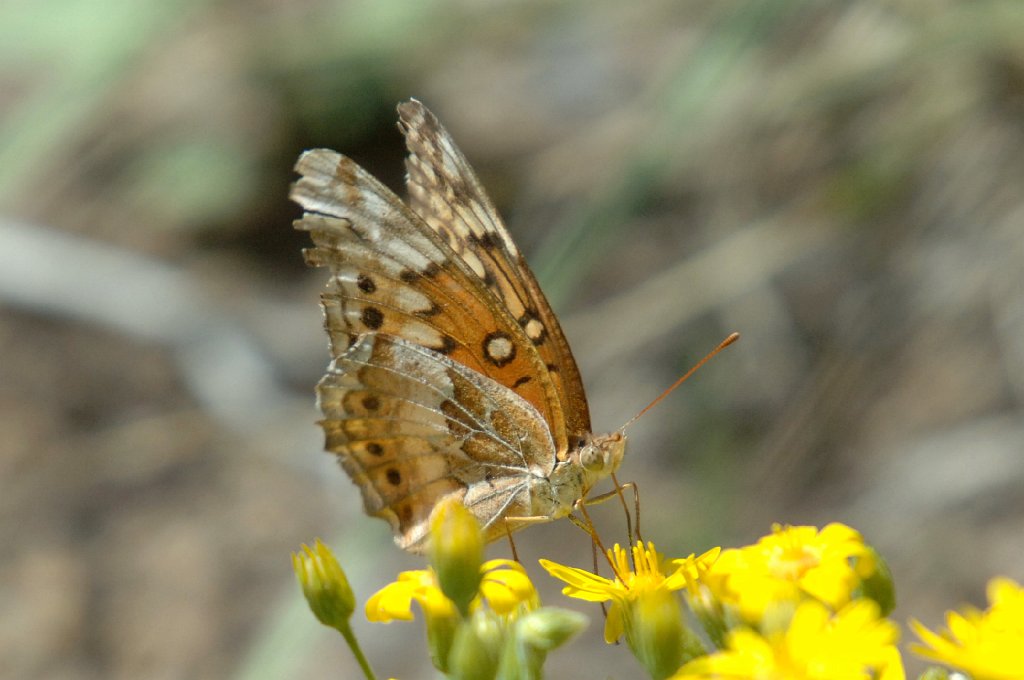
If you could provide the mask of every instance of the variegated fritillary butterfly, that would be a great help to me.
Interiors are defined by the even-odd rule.
[[[389,520],[400,547],[418,553],[426,548],[430,513],[440,500],[454,495],[480,520],[489,541],[530,523],[567,516],[595,483],[615,471],[623,458],[626,437],[620,432],[595,437],[591,432],[588,406],[576,364],[554,313],[472,169],[438,120],[417,100],[399,104],[400,128],[407,144],[408,205],[349,158],[324,148],[304,152],[295,168],[301,175],[290,196],[306,210],[294,226],[310,233],[315,246],[305,252],[308,264],[328,267],[332,274],[321,300],[333,360],[317,389],[327,450],[337,454],[344,469],[361,490],[366,513]]]

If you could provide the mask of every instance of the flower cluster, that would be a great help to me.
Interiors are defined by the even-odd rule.
[[[684,666],[676,678],[734,677],[739,678],[904,678],[896,643],[900,634],[896,625],[885,617],[893,606],[891,582],[884,565],[856,531],[838,523],[823,528],[774,526],[772,533],[750,546],[725,551],[703,580],[707,590],[690,602],[712,640],[716,641],[717,651]]]
[[[396,581],[385,586],[368,600],[365,607],[367,618],[373,622],[386,623],[414,618],[413,606],[417,604],[425,619],[429,652],[435,668],[449,677],[467,680],[493,680],[497,678],[539,678],[548,652],[562,645],[587,625],[586,617],[574,611],[540,606],[538,594],[521,564],[504,558],[483,562],[483,538],[477,520],[458,502],[441,504],[434,512],[431,524],[431,568],[400,573]],[[295,557],[296,570],[309,598],[306,575],[309,570],[300,569],[301,557]],[[310,603],[315,612],[323,608],[313,597]],[[352,648],[359,659],[358,645]]]
[[[571,598],[608,604],[604,629],[606,643],[623,640],[650,677],[659,680],[903,680],[905,673],[897,645],[900,629],[887,617],[894,605],[892,580],[884,562],[855,530],[837,523],[823,528],[779,526],[752,545],[672,559],[658,552],[653,543],[638,542],[626,549],[616,544],[607,554],[611,577],[541,559],[543,569],[566,584],[562,593]],[[586,616],[566,610],[542,606],[524,567],[511,559],[483,561],[483,542],[475,518],[459,504],[439,506],[432,521],[431,568],[405,572],[370,598],[365,608],[370,621],[412,620],[417,606],[425,619],[429,651],[435,667],[448,677],[472,680],[539,678],[547,654],[585,627]],[[989,586],[990,609],[948,613],[946,630],[936,634],[915,620],[910,623],[923,643],[912,648],[919,655],[969,673],[972,680],[1022,680],[1024,667],[1024,588],[1009,579],[994,579]],[[330,552],[320,542],[292,558],[311,607],[320,620],[343,633],[370,679],[372,675],[347,625],[355,602],[344,576]],[[946,671],[933,667],[920,678],[948,678]]]
[[[865,595],[868,583],[880,573],[879,561],[853,530],[837,524],[819,531],[812,527],[777,527],[753,546],[666,561],[650,543],[632,548],[632,562],[627,564],[625,552],[617,545],[608,553],[617,575],[614,581],[542,560],[542,567],[568,584],[563,594],[585,600],[612,600],[604,635],[609,643],[622,636],[652,678],[700,679],[705,678],[765,679],[870,678],[903,678],[896,645],[898,628],[885,618],[879,603]],[[703,637],[685,627],[679,600],[665,595],[680,590],[702,626]]]
[[[464,614],[450,595],[451,585],[438,577],[438,570],[431,569],[402,572],[396,581],[386,586],[371,597],[366,603],[366,615],[371,622],[388,623],[395,620],[413,620],[413,602],[422,610],[426,623],[427,635],[432,661],[439,671],[448,672],[463,666],[479,667],[481,660],[477,658],[480,649],[485,649],[486,665],[492,665],[496,671],[506,637],[517,635],[540,620],[569,617],[575,621],[580,617],[572,612],[540,608],[538,595],[521,564],[510,560],[494,559],[477,566],[479,588],[470,598]],[[485,671],[472,676],[481,678],[494,677]],[[580,628],[586,622],[580,620]]]

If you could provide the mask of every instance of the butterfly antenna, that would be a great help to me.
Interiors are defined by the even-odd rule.
[[[638,413],[619,429],[619,432],[623,432],[633,423],[650,410],[682,384],[707,362],[724,349],[738,340],[741,337],[739,333],[734,332],[726,338],[713,350],[703,358],[660,395]]]

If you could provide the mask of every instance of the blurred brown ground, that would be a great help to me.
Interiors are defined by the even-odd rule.
[[[336,147],[399,189],[402,153],[393,105],[415,95],[435,110],[473,162],[560,313],[587,384],[597,430],[614,430],[732,329],[745,338],[634,427],[622,476],[640,484],[646,536],[674,555],[752,540],[775,522],[853,524],[888,557],[897,580],[900,622],[912,615],[937,626],[942,611],[968,601],[984,605],[984,583],[995,574],[1024,578],[1024,5],[1016,0],[969,2],[558,2],[191,2],[65,0],[0,6],[0,673],[12,678],[208,678],[357,677],[346,649],[301,609],[287,554],[319,534],[334,545],[362,598],[417,562],[392,547],[385,524],[362,518],[357,492],[321,448],[311,391],[327,359],[315,300],[324,274],[304,269],[287,194],[293,160],[304,147]],[[430,678],[419,623],[371,627],[357,615],[357,627],[382,677]],[[591,629],[549,661],[550,677],[633,677],[639,672],[625,650],[600,643],[600,612],[593,607]],[[590,560],[586,537],[564,522],[523,533],[519,554],[584,565]],[[622,540],[621,516],[610,506],[599,511],[608,540]],[[534,568],[547,602],[559,602],[556,585]]]

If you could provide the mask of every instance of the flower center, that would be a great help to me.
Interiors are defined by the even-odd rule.
[[[791,580],[797,580],[807,571],[818,566],[820,560],[816,553],[805,546],[791,546],[775,553],[768,561],[770,570],[779,577]]]

